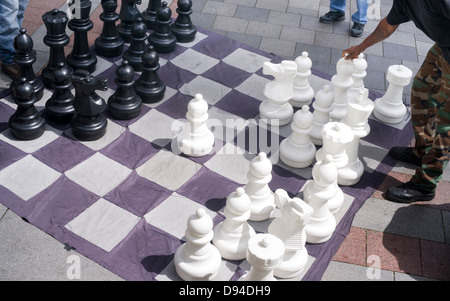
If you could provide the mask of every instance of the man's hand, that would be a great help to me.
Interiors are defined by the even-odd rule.
[[[363,50],[361,46],[362,45],[355,45],[357,46],[353,46],[345,50],[343,50],[342,56],[345,57],[346,60],[350,59],[354,59],[358,57],[361,52],[362,54]]]

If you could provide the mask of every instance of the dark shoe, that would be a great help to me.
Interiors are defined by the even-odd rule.
[[[345,19],[345,13],[337,11],[329,11],[329,12],[319,18],[319,22],[327,24],[335,22],[342,21]]]
[[[355,22],[354,22],[350,32],[351,36],[356,37],[360,37],[363,33],[364,27],[365,25],[361,23]]]
[[[11,79],[16,80],[20,77],[21,71],[20,73],[20,68],[18,65],[14,64],[8,64],[2,63],[1,68],[2,72],[10,77]]]
[[[408,182],[396,187],[390,187],[386,193],[386,198],[391,201],[399,203],[410,203],[418,201],[428,201],[432,200],[435,196],[435,192],[426,191],[420,188],[419,185],[411,181]]]
[[[414,154],[413,149],[412,147],[393,147],[389,152],[390,155],[394,158],[400,161],[412,164],[419,166],[421,166],[421,158],[420,158]]]

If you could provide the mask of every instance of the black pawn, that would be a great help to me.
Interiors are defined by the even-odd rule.
[[[170,8],[167,4],[167,2],[163,1],[161,6],[157,9],[157,24],[155,30],[150,34],[148,38],[148,42],[153,45],[155,50],[160,53],[168,53],[173,51],[176,45],[177,40],[171,29],[171,18],[172,12]]]
[[[116,21],[119,19],[119,15],[116,13],[117,5],[117,0],[102,0],[101,3],[103,11],[100,15],[100,20],[103,20],[103,25],[102,32],[99,36],[95,41],[94,46],[96,53],[101,56],[108,57],[115,57],[121,55],[123,51],[124,42],[118,33],[116,25]]]
[[[149,0],[149,3],[147,9],[142,12],[141,14],[143,22],[145,23],[148,29],[155,29],[156,25],[156,14],[157,10],[161,5],[161,0]]]
[[[74,97],[71,91],[72,82],[71,79],[73,71],[70,67],[66,66],[63,62],[60,62],[58,68],[54,70],[53,75],[54,80],[53,85],[53,92],[52,96],[48,99],[45,105],[47,114],[49,119],[58,123],[66,123],[70,122],[73,117],[75,110],[73,104]]]
[[[147,28],[145,24],[139,16],[132,26],[132,34],[130,46],[123,54],[123,59],[127,60],[132,67],[133,67],[135,71],[142,71],[143,69],[142,60],[142,56],[146,48],[147,32]]]
[[[121,7],[119,15],[120,23],[117,27],[119,34],[126,43],[130,43],[131,39],[131,26],[141,14],[136,5],[141,5],[141,0],[122,0]]]
[[[177,10],[178,15],[175,21],[172,25],[172,32],[176,37],[178,42],[185,43],[193,41],[197,32],[196,27],[192,23],[190,16],[192,13],[192,0],[178,0],[176,12]]]
[[[75,10],[77,18],[73,18],[68,22],[68,26],[74,33],[74,43],[72,51],[66,58],[68,63],[74,70],[81,69],[91,72],[95,71],[97,60],[96,56],[90,51],[87,34],[93,27],[93,23],[90,19],[90,13],[92,5],[91,1],[87,0],[72,0],[75,5]]]
[[[165,93],[166,87],[159,77],[157,72],[160,67],[159,62],[159,56],[152,45],[148,45],[147,49],[144,53],[142,57],[143,64],[144,70],[136,82],[135,87],[136,92],[141,98],[144,103],[155,103],[163,99]]]
[[[51,89],[53,88],[53,71],[58,68],[61,62],[67,67],[73,69],[68,65],[65,57],[64,48],[70,41],[70,37],[66,34],[66,27],[69,20],[66,12],[55,9],[45,13],[42,18],[47,30],[47,33],[43,40],[44,44],[50,47],[48,64],[44,68],[41,73],[44,84],[46,88]]]
[[[13,136],[20,140],[31,140],[40,137],[45,131],[46,123],[44,118],[40,114],[34,105],[37,99],[36,98],[33,86],[27,81],[26,77],[21,77],[18,83],[15,87],[14,100],[17,105],[16,112],[10,117],[9,122],[10,130]]]
[[[116,80],[117,88],[114,94],[110,96],[108,100],[109,110],[110,113],[113,118],[121,120],[127,120],[132,119],[138,116],[140,112],[142,104],[142,100],[136,93],[134,89],[135,80],[134,79],[135,72],[132,66],[128,62],[127,60],[123,60],[121,65],[116,70]]]
[[[28,82],[33,86],[36,100],[40,100],[43,96],[44,86],[43,82],[41,78],[36,76],[32,66],[36,60],[36,52],[33,48],[33,41],[31,37],[27,34],[25,29],[21,28],[18,35],[15,38],[13,44],[16,52],[13,58],[14,62],[20,67],[20,77],[25,77]],[[20,80],[14,80],[11,84],[11,93],[13,97],[15,92],[14,87],[20,83]]]
[[[71,124],[73,135],[78,139],[84,141],[91,141],[99,139],[106,133],[107,121],[104,112],[107,106],[105,100],[98,95],[95,91],[100,90],[106,91],[108,87],[107,84],[107,78],[101,78],[92,76],[88,71],[80,69],[75,71],[72,77],[72,83],[75,88],[75,95],[73,105],[75,110],[75,114]]]

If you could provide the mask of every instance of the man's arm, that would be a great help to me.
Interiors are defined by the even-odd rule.
[[[363,52],[368,48],[373,45],[382,41],[389,37],[398,27],[400,25],[391,26],[384,17],[380,22],[374,31],[361,43],[359,45],[353,46],[343,51],[343,56],[348,53],[347,59],[351,58],[352,59],[357,58],[359,54]]]

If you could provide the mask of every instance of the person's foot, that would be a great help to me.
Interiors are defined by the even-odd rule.
[[[20,77],[21,73],[20,71],[20,67],[16,64],[8,64],[2,63],[1,65],[1,69],[4,74],[8,75],[11,79],[16,80]]]
[[[328,24],[330,23],[342,21],[345,19],[345,13],[337,11],[329,11],[329,12],[319,18],[319,21],[322,23]]]
[[[415,155],[415,154],[412,147],[403,147],[397,146],[392,148],[389,152],[389,156],[390,155],[394,158],[400,161],[412,164],[419,166],[421,166],[421,158]]]
[[[356,37],[360,37],[363,33],[364,27],[365,25],[361,23],[355,22],[354,22],[350,32],[351,36]]]
[[[399,203],[410,203],[418,201],[428,201],[432,200],[435,196],[435,192],[431,192],[423,190],[419,185],[411,181],[398,186],[389,188],[386,193],[386,198],[391,201]]]

